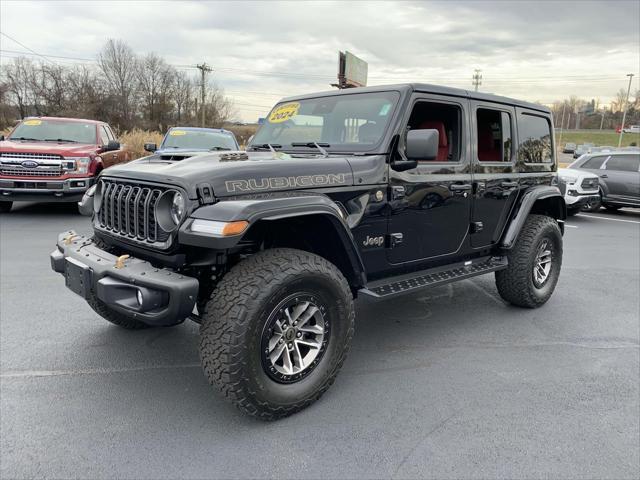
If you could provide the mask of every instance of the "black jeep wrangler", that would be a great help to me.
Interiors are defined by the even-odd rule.
[[[562,238],[566,207],[557,183],[551,112],[545,107],[506,98],[431,85],[408,84],[352,89],[287,98],[275,106],[244,152],[218,152],[177,161],[150,157],[106,170],[81,204],[92,211],[94,235],[90,239],[69,231],[60,234],[51,261],[53,270],[64,275],[67,287],[84,297],[92,308],[108,321],[128,329],[176,325],[189,318],[201,324],[200,355],[205,374],[241,410],[267,420],[287,416],[315,402],[332,384],[347,354],[354,331],[354,299],[359,296],[377,300],[494,271],[498,292],[508,303],[533,309],[547,302],[558,281],[562,258]]]

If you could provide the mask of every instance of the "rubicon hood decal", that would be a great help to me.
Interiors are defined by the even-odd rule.
[[[289,188],[299,188],[321,186],[336,186],[348,184],[347,179],[345,174],[330,174],[304,175],[288,177],[274,177],[228,180],[224,183],[227,193],[236,193],[252,191],[258,191],[277,190]]]

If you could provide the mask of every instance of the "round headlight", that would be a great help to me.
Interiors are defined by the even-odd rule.
[[[171,214],[171,218],[176,225],[180,223],[183,217],[185,210],[185,201],[183,196],[178,192],[176,192],[173,197],[170,213]]]

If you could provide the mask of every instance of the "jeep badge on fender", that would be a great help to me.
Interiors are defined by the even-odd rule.
[[[528,308],[541,307],[552,295],[560,274],[566,205],[557,184],[551,110],[540,105],[451,88],[409,84],[339,90],[284,99],[275,106],[244,152],[213,152],[187,158],[160,159],[152,156],[105,170],[82,200],[83,209],[92,214],[93,236],[85,237],[70,229],[61,233],[51,257],[52,269],[64,275],[66,285],[106,320],[127,330],[176,325],[187,319],[200,323],[200,358],[205,375],[232,403],[248,414],[267,420],[294,414],[320,398],[332,383],[345,360],[355,329],[354,299],[358,296],[375,301],[493,272],[498,293],[510,304]]]

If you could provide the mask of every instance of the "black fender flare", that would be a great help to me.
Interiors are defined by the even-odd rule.
[[[508,249],[512,248],[528,216],[535,208],[536,203],[544,201],[548,204],[547,213],[554,218],[559,221],[562,232],[564,234],[564,221],[567,217],[566,206],[563,195],[557,186],[543,185],[539,185],[530,188],[521,196],[513,213],[500,243],[500,247],[504,249]]]
[[[184,222],[179,231],[179,243],[217,250],[226,250],[237,246],[257,223],[303,216],[321,215],[329,220],[341,242],[349,261],[349,265],[353,286],[358,288],[366,284],[366,276],[363,262],[350,229],[345,220],[346,215],[341,208],[327,196],[319,194],[266,194],[247,197],[237,197],[201,207],[192,212],[189,218]],[[240,235],[224,237],[194,232],[190,228],[195,219],[229,222],[244,220],[249,221],[249,227]]]

